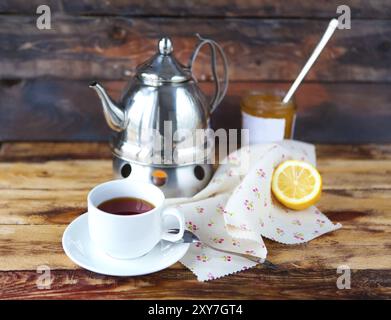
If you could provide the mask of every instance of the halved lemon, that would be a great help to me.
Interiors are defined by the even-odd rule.
[[[272,180],[272,191],[277,200],[287,207],[294,210],[303,210],[315,204],[320,199],[322,187],[322,180],[321,176],[316,168],[307,162],[295,160],[288,160],[279,165],[274,172]]]

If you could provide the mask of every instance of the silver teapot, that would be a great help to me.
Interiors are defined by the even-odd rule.
[[[173,46],[170,38],[164,37],[159,41],[157,53],[147,61],[137,67],[135,76],[131,79],[122,96],[119,103],[115,103],[108,95],[103,87],[98,82],[91,82],[90,87],[95,89],[102,103],[105,117],[108,124],[114,133],[110,143],[114,158],[113,163],[114,174],[118,178],[126,178],[150,182],[160,187],[166,197],[190,197],[205,187],[210,180],[213,172],[213,165],[210,160],[214,158],[214,136],[209,136],[210,115],[216,108],[225,96],[228,85],[228,76],[227,61],[223,50],[215,41],[198,36],[200,41],[190,58],[188,66],[181,65],[173,54]],[[211,64],[215,85],[215,93],[209,102],[198,86],[197,81],[192,73],[192,66],[200,50],[204,45],[208,45],[211,53]],[[217,73],[217,55],[219,55],[223,64],[223,76],[221,81]],[[206,132],[201,139],[197,139],[197,133]]]

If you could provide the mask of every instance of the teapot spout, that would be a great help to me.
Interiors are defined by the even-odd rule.
[[[104,112],[105,118],[109,126],[114,130],[119,132],[125,129],[125,116],[124,112],[118,107],[108,95],[103,87],[99,83],[95,82],[91,82],[89,87],[94,89],[97,93],[102,103],[103,108]]]

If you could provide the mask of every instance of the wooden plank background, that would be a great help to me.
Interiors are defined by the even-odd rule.
[[[0,141],[41,140],[66,141],[106,141],[109,131],[104,120],[98,99],[88,86],[90,80],[103,80],[117,98],[127,79],[133,75],[136,66],[154,53],[158,37],[169,34],[173,39],[176,53],[181,62],[186,63],[196,43],[194,32],[216,39],[224,48],[229,58],[231,83],[228,95],[212,119],[214,127],[238,128],[240,124],[239,100],[246,88],[288,87],[312,51],[331,17],[335,16],[339,1],[267,0],[168,1],[164,2],[135,0],[95,1],[47,1],[52,11],[52,30],[38,30],[35,25],[37,16],[35,12],[40,1],[5,0],[0,2]],[[299,109],[296,138],[313,142],[354,143],[391,141],[391,131],[389,127],[391,116],[389,83],[391,79],[391,2],[384,0],[343,2],[352,8],[352,30],[338,30],[296,95]],[[203,52],[195,69],[205,91],[211,93],[211,74],[209,69],[207,52]]]
[[[63,13],[77,15],[110,15],[133,16],[175,16],[228,17],[242,16],[247,17],[295,17],[318,18],[328,18],[335,14],[336,6],[342,4],[348,5],[352,10],[352,18],[373,18],[378,19],[389,18],[391,11],[391,6],[389,0],[346,0],[342,2],[330,0],[307,1],[299,0],[291,0],[287,1],[279,0],[216,0],[212,1],[208,0],[157,1],[153,0],[90,0],[68,1],[46,0],[45,4],[49,5],[51,9]],[[30,14],[36,10],[37,6],[44,3],[40,0],[2,0],[0,4],[0,13]]]

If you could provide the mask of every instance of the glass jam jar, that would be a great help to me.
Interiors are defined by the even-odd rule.
[[[273,91],[248,91],[242,99],[240,104],[242,116],[242,128],[249,130],[249,144],[264,143],[278,141],[285,139],[291,139],[293,138],[296,115],[296,106],[294,101],[292,100],[285,104],[281,103],[285,93],[282,91],[275,90]]]

